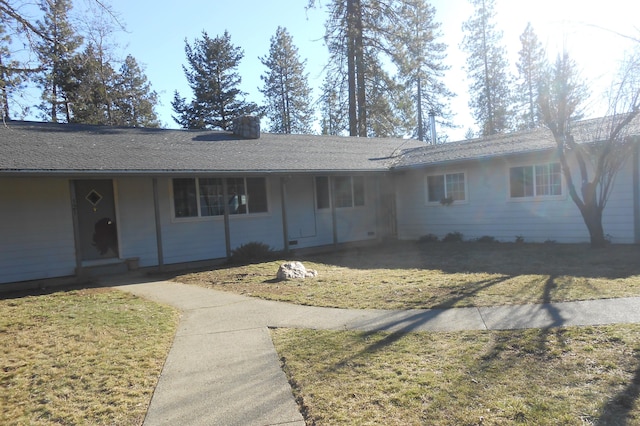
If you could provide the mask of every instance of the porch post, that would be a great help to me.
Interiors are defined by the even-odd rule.
[[[285,253],[289,253],[289,241],[287,221],[286,198],[286,177],[282,176],[280,179],[281,204],[282,216],[283,233],[284,245],[284,249]]]
[[[633,206],[634,228],[633,226],[634,234],[634,243],[640,243],[640,139],[636,138],[635,145],[634,145],[632,158],[633,164],[633,178],[632,176],[633,184]]]
[[[81,244],[79,232],[79,225],[77,205],[76,189],[74,180],[69,180],[69,184],[70,196],[72,211],[72,220],[74,237],[75,251],[76,277],[79,278],[82,272],[82,263]]]
[[[226,257],[229,258],[231,257],[230,226],[229,215],[229,199],[227,185],[227,179],[226,177],[222,179],[223,183],[224,217],[225,240],[226,250]]]
[[[155,221],[155,229],[156,233],[157,249],[158,267],[161,272],[164,268],[163,247],[162,232],[160,212],[159,199],[158,185],[157,178],[152,178],[153,192],[154,211]]]
[[[332,225],[333,241],[333,245],[337,247],[338,241],[337,217],[335,194],[334,187],[335,182],[334,181],[333,176],[329,175],[328,177],[329,181],[329,186],[331,205]]]

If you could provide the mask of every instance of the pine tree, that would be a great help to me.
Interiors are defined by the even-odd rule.
[[[476,123],[481,127],[481,134],[485,136],[507,131],[510,126],[510,112],[511,98],[509,89],[510,79],[505,49],[502,45],[502,32],[496,30],[494,21],[496,14],[494,8],[495,0],[469,0],[475,8],[474,15],[464,23],[462,28],[465,33],[462,47],[468,54],[466,71],[471,82],[470,87],[471,99],[469,105],[472,110]]]
[[[344,89],[345,85],[340,81],[331,80],[330,76],[326,76],[321,89],[322,94],[319,100],[320,105],[321,123],[321,134],[326,135],[341,135],[345,129],[348,129],[347,102]]]
[[[189,68],[183,66],[185,75],[194,95],[193,101],[189,104],[176,92],[172,104],[173,110],[178,116],[173,119],[184,128],[218,128],[224,130],[231,130],[233,117],[256,112],[258,108],[256,104],[247,102],[241,99],[245,94],[238,88],[242,79],[236,70],[244,54],[242,50],[231,43],[229,32],[225,31],[223,35],[212,39],[203,30],[201,39],[196,39],[192,46],[185,39],[185,51]]]
[[[451,114],[448,104],[448,100],[455,95],[446,86],[443,81],[444,73],[448,68],[443,62],[446,56],[446,44],[437,41],[442,35],[440,31],[440,24],[435,21],[436,9],[424,0],[403,0],[398,2],[396,9],[396,14],[399,24],[394,35],[394,54],[393,58],[399,70],[399,75],[413,100],[415,107],[411,116],[411,120],[414,124],[413,136],[422,141],[429,130],[428,120],[424,119],[428,113],[432,113],[441,118],[441,124],[451,128]]]
[[[116,74],[110,64],[103,62],[101,52],[90,42],[82,52],[73,58],[74,76],[79,83],[75,91],[68,95],[71,102],[71,122],[98,125],[113,125],[111,114],[111,96],[114,89],[113,80]]]
[[[515,96],[518,110],[518,114],[516,117],[516,128],[521,129],[537,127],[541,125],[541,115],[539,105],[537,101],[538,95],[542,82],[548,78],[546,71],[549,67],[545,51],[530,23],[528,23],[523,33],[520,37],[521,47],[517,64],[518,78]]]
[[[388,32],[394,27],[388,23],[392,16],[391,6],[375,0],[332,0],[328,7],[329,17],[326,23],[325,40],[329,49],[330,57],[329,74],[336,74],[329,77],[335,81],[344,82],[348,99],[349,135],[354,136],[387,136],[396,135],[403,132],[395,128],[382,128],[378,124],[387,120],[398,122],[387,114],[397,114],[393,100],[397,89],[395,85],[383,88],[379,86],[374,89],[373,84],[395,83],[386,70],[381,66],[382,60],[383,52],[390,52]],[[384,95],[384,99],[378,99],[374,102],[368,102],[368,96],[375,92]],[[377,124],[370,126],[370,119]],[[388,103],[392,108],[387,108]]]
[[[46,70],[36,79],[42,90],[43,103],[39,107],[50,121],[57,122],[61,113],[67,122],[71,121],[71,110],[69,98],[78,87],[78,80],[74,73],[76,69],[73,59],[76,51],[82,43],[82,37],[77,34],[71,24],[68,15],[72,7],[71,0],[42,0],[40,6],[45,15],[43,21],[38,21],[36,26],[43,37],[35,46],[36,52],[42,66]]]
[[[158,103],[157,94],[152,88],[145,74],[132,55],[128,55],[115,78],[114,103],[113,124],[118,126],[135,127],[159,127],[159,122],[155,111],[155,107]]]
[[[10,98],[14,91],[20,88],[24,80],[24,76],[25,68],[21,66],[19,62],[11,58],[11,52],[10,48],[12,41],[10,35],[6,33],[5,26],[0,23],[0,109],[3,120],[10,120]]]
[[[285,28],[278,27],[275,34],[271,39],[270,51],[268,56],[259,58],[263,65],[267,67],[267,72],[261,76],[264,86],[260,90],[266,98],[266,114],[271,122],[271,131],[278,133],[312,133],[313,109],[311,105],[311,90],[308,84],[307,74],[303,73],[306,61],[301,61],[298,54],[298,49],[293,44],[292,38]]]

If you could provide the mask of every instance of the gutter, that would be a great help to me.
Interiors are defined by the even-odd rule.
[[[0,177],[58,176],[61,177],[111,177],[133,176],[142,177],[163,177],[198,176],[217,177],[236,176],[240,175],[247,176],[284,176],[300,174],[311,175],[335,175],[374,174],[387,173],[391,170],[388,168],[380,168],[378,169],[334,169],[272,170],[227,170],[223,171],[209,170],[135,170],[131,171],[125,170],[29,170],[22,169],[8,170],[0,170]]]

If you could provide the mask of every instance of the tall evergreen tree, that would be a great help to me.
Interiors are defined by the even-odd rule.
[[[348,116],[346,112],[348,108],[344,87],[347,86],[340,81],[331,80],[331,76],[326,76],[321,89],[321,96],[319,100],[320,105],[321,125],[321,134],[326,135],[339,135],[348,128]]]
[[[135,127],[159,127],[159,123],[155,109],[158,101],[156,92],[152,90],[151,85],[148,80],[142,69],[132,55],[128,55],[120,68],[118,73],[115,77],[114,87],[113,124],[118,126]]]
[[[24,80],[24,73],[26,69],[20,65],[18,61],[12,59],[10,47],[12,42],[10,35],[6,31],[5,26],[0,23],[0,109],[3,120],[10,120],[11,116],[10,111],[10,99],[13,91],[20,88]]]
[[[71,122],[100,125],[113,125],[111,114],[112,107],[111,98],[114,89],[113,80],[116,74],[110,64],[103,61],[100,51],[90,42],[82,52],[74,57],[74,76],[79,83],[73,93],[67,94],[71,102]]]
[[[74,57],[75,53],[82,43],[82,37],[77,34],[70,22],[68,15],[72,7],[71,0],[41,0],[40,6],[45,15],[42,21],[38,21],[36,26],[43,37],[35,46],[36,52],[45,71],[36,79],[42,90],[42,96],[43,102],[40,107],[51,122],[58,122],[60,113],[67,122],[71,121],[71,105],[69,97],[77,88],[78,83],[77,78],[74,74],[75,70]]]
[[[437,40],[443,36],[440,32],[440,23],[435,21],[436,9],[425,0],[401,0],[396,7],[396,14],[399,24],[394,35],[394,53],[393,58],[399,69],[399,75],[412,98],[415,106],[412,116],[415,130],[413,136],[425,141],[425,135],[430,128],[425,116],[431,112],[440,117],[441,123],[448,127],[452,126],[448,100],[455,95],[446,86],[443,81],[444,73],[448,68],[443,62],[446,56],[447,45]]]
[[[278,27],[275,34],[271,39],[270,51],[268,56],[259,58],[263,65],[267,67],[267,71],[261,78],[264,84],[260,90],[266,98],[266,115],[270,119],[272,132],[281,133],[312,133],[313,109],[311,105],[311,90],[308,84],[307,74],[303,71],[306,61],[300,61],[297,47],[294,46],[292,38],[285,28]]]
[[[353,136],[388,136],[402,134],[402,129],[378,126],[384,121],[397,122],[397,105],[394,101],[398,88],[394,80],[382,65],[385,59],[390,59],[390,46],[389,33],[394,27],[393,23],[394,14],[390,3],[373,0],[331,0],[328,7],[329,17],[326,23],[325,40],[330,52],[330,63],[329,72],[337,75],[330,78],[335,81],[345,81],[348,100],[349,134]],[[368,102],[367,97],[376,91],[382,97],[373,102]],[[378,124],[370,127],[369,120]],[[389,83],[388,87],[379,86]],[[395,116],[390,118],[389,113]]]
[[[173,111],[178,115],[173,117],[176,122],[185,128],[217,128],[230,131],[233,118],[241,114],[255,113],[258,109],[257,104],[244,101],[242,97],[246,94],[238,88],[242,79],[236,70],[244,54],[242,49],[232,44],[229,33],[225,31],[223,35],[213,39],[203,30],[201,39],[196,39],[192,46],[185,39],[185,51],[189,67],[183,67],[185,75],[194,95],[193,101],[187,105],[185,98],[181,98],[177,91],[172,102]]]
[[[539,106],[537,99],[541,84],[548,79],[546,71],[549,67],[545,49],[540,42],[531,24],[532,23],[528,23],[524,31],[520,37],[521,45],[517,65],[518,76],[516,90],[514,96],[517,106],[516,129],[534,128],[541,125],[541,115]]]
[[[495,0],[469,0],[475,8],[473,16],[463,24],[462,29],[466,33],[463,40],[462,47],[468,54],[466,71],[471,82],[470,87],[471,99],[469,105],[472,110],[476,123],[481,129],[481,134],[485,136],[507,131],[510,124],[510,112],[511,98],[509,89],[510,79],[505,49],[502,44],[502,32],[495,29]]]

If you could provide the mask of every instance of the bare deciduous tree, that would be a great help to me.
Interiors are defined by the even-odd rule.
[[[566,53],[558,58],[552,70],[550,81],[543,86],[539,98],[539,103],[544,122],[552,132],[558,149],[558,154],[566,184],[570,195],[580,212],[590,235],[590,239],[592,247],[603,247],[607,242],[602,222],[603,214],[617,174],[623,166],[634,146],[638,144],[639,126],[636,119],[640,111],[640,57],[637,52],[633,57],[628,58],[621,68],[617,81],[611,86],[609,111],[605,117],[576,124],[575,119],[579,116],[580,105],[586,98],[585,86],[580,82],[575,64]]]

